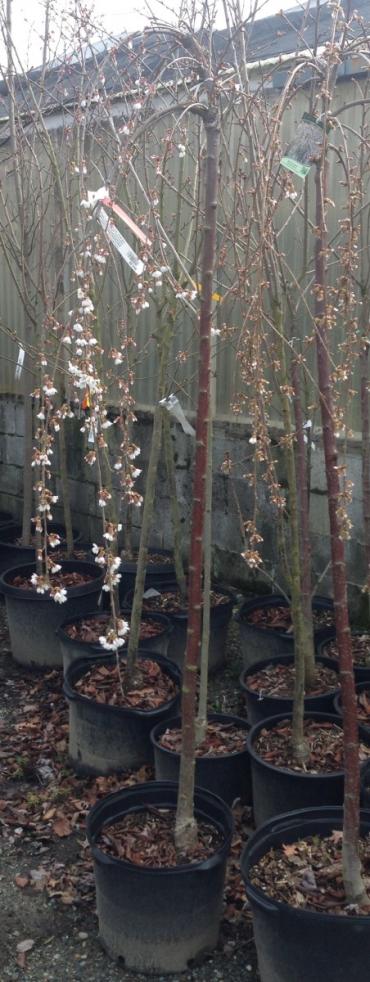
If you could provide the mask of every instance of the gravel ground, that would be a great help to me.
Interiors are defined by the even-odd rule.
[[[146,978],[163,978],[132,973],[107,958],[98,941],[92,876],[82,821],[63,837],[58,837],[37,819],[42,803],[38,799],[39,786],[34,776],[27,773],[23,756],[19,758],[19,766],[12,761],[11,779],[7,770],[9,754],[0,751],[3,776],[0,787],[0,980],[26,980],[30,982],[60,982],[85,979],[89,982],[140,982]],[[217,950],[180,976],[171,974],[164,977],[170,982],[217,982],[258,981],[250,915],[240,887],[234,908],[229,895]],[[5,735],[22,727],[24,701],[35,677],[26,673],[11,660],[4,606],[0,603],[0,727]],[[227,667],[210,684],[210,706],[216,711],[230,711],[243,714],[238,685],[240,658],[234,625],[229,638]],[[53,776],[48,787],[48,797],[57,803],[59,814],[68,795],[69,772],[66,766]],[[52,870],[57,894],[61,879],[63,884],[58,896],[54,896],[49,882],[46,888],[40,870]],[[31,946],[22,954],[17,947],[28,940]],[[69,883],[76,883],[80,874],[81,882],[71,889],[75,899],[69,897]],[[45,713],[45,732],[49,727],[47,709]]]

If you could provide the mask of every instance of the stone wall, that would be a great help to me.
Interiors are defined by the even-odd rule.
[[[242,422],[217,420],[214,427],[213,456],[214,485],[213,490],[213,525],[214,571],[221,580],[254,589],[256,580],[240,557],[242,547],[241,521],[251,516],[252,502],[251,491],[245,478],[250,450],[247,426]],[[21,517],[23,476],[23,406],[20,397],[0,397],[0,509],[10,511],[16,519]],[[74,524],[89,541],[99,539],[101,514],[98,505],[93,469],[83,462],[83,436],[80,431],[81,421],[68,421],[68,466],[70,493]],[[322,575],[329,561],[327,499],[322,450],[316,440],[316,448],[312,455],[311,519],[313,548],[313,566],[316,579]],[[354,483],[354,493],[350,513],[353,524],[353,535],[348,547],[348,570],[351,589],[356,592],[356,585],[361,586],[364,575],[362,540],[361,483],[361,464],[360,447],[354,443],[347,455],[348,472]],[[176,473],[177,492],[186,549],[191,505],[192,481],[193,438],[185,435],[176,423],[172,428]],[[274,521],[265,484],[262,480],[258,489],[259,525],[264,541],[262,548],[267,572],[284,585]],[[161,460],[158,476],[152,545],[166,548],[172,545],[170,508],[164,464]],[[137,483],[138,490],[144,491],[144,480],[149,451],[152,425],[150,413],[141,412],[135,425],[134,440],[142,448],[137,463],[144,473]],[[233,462],[232,477],[224,476],[220,469],[227,452]],[[133,511],[133,533],[137,541],[140,525],[140,508]],[[319,591],[330,590],[330,577],[327,572],[320,582]],[[112,448],[118,437],[113,427],[109,432]],[[62,520],[62,510],[57,506],[54,517]],[[54,457],[56,474],[58,469],[58,452]],[[55,488],[59,492],[59,479],[55,477]],[[284,473],[281,467],[280,479],[284,482]]]

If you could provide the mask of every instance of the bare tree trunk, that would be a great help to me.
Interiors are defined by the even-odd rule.
[[[172,334],[166,321],[158,333],[158,345],[160,353],[159,379],[158,381],[157,400],[153,416],[153,428],[150,453],[145,484],[145,490],[136,577],[130,625],[130,631],[127,656],[127,668],[129,678],[133,675],[136,665],[136,657],[139,640],[141,618],[150,532],[152,527],[157,473],[162,441],[163,414],[165,410],[159,405],[159,401],[164,397],[165,381],[168,364],[170,346]]]
[[[203,551],[204,559],[203,604],[202,630],[198,710],[196,722],[196,744],[199,745],[205,737],[207,724],[207,707],[210,633],[212,556],[212,490],[213,486],[212,457],[213,431],[212,417],[210,412],[209,424],[208,451],[206,486],[206,501],[204,527],[204,547]]]
[[[296,467],[299,513],[301,552],[301,590],[303,613],[305,625],[305,677],[306,687],[313,683],[315,676],[315,661],[312,604],[311,559],[311,548],[309,518],[309,480],[307,464],[307,458],[301,396],[301,387],[299,373],[299,368],[296,358],[292,356],[291,374],[294,393],[293,398],[296,432]]]
[[[319,391],[328,496],[336,636],[339,658],[344,737],[344,775],[343,876],[347,901],[351,903],[366,902],[366,893],[362,877],[359,855],[359,800],[360,782],[357,707],[354,681],[351,639],[348,612],[345,555],[345,546],[338,514],[340,499],[340,485],[338,469],[338,454],[334,426],[333,399],[326,313],[326,277],[325,260],[326,240],[324,207],[326,176],[324,167],[321,162],[316,165],[316,227],[315,250],[315,328]]]
[[[22,519],[22,545],[26,547],[30,545],[31,539],[31,520],[33,512],[33,482],[32,459],[33,437],[33,408],[32,399],[30,398],[31,378],[27,369],[30,363],[30,358],[27,352],[24,359],[23,372],[23,393],[24,415],[24,434],[23,457],[23,496]]]
[[[362,500],[364,531],[364,544],[366,567],[366,577],[365,582],[367,590],[367,617],[369,621],[370,608],[370,425],[369,402],[369,348],[368,343],[364,341],[360,356],[360,397],[362,437],[361,441],[362,463],[362,488],[363,496]],[[363,297],[361,313],[361,334],[365,338],[368,316],[368,305]]]
[[[180,521],[175,474],[174,461],[171,444],[170,420],[167,411],[163,415],[163,439],[169,494],[173,535],[174,559],[176,578],[179,588],[181,596],[185,601],[187,596],[186,581],[182,554]]]
[[[284,450],[286,463],[289,501],[290,553],[290,571],[291,609],[294,634],[294,654],[295,674],[292,731],[292,745],[295,759],[299,763],[305,762],[309,753],[304,736],[305,657],[305,646],[306,638],[301,589],[301,565],[299,520],[297,486],[294,445],[294,431],[290,401],[288,396],[289,374],[286,359],[286,342],[282,309],[280,304],[275,302],[273,308],[274,320],[280,340],[281,379],[280,394],[284,426]]]
[[[60,468],[60,474],[62,494],[63,504],[64,524],[66,533],[67,553],[67,557],[71,558],[73,554],[74,543],[73,539],[72,520],[70,501],[68,475],[67,456],[65,436],[65,422],[63,418],[60,419],[59,442]]]
[[[197,830],[194,815],[194,775],[196,686],[201,642],[202,604],[203,536],[206,498],[206,484],[209,430],[211,351],[212,298],[216,247],[216,226],[220,129],[218,111],[209,107],[204,116],[206,139],[205,178],[205,213],[202,257],[200,335],[197,414],[196,425],[196,447],[194,467],[193,499],[189,572],[189,613],[182,695],[182,746],[175,837],[177,849],[181,852],[186,851],[196,840]]]

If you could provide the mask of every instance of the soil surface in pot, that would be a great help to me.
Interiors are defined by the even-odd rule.
[[[294,694],[295,664],[288,665],[274,662],[257,672],[250,675],[244,680],[249,690],[263,696],[292,699]],[[312,685],[306,687],[305,696],[318,696],[335,690],[339,687],[338,673],[318,663],[316,667],[315,678]]]
[[[91,548],[79,548],[77,545],[73,550],[71,558],[80,561],[88,561],[92,562],[94,558],[92,555],[92,551]],[[58,548],[52,551],[52,559],[59,562],[67,559],[66,550],[66,545],[65,548]]]
[[[354,664],[359,667],[370,667],[370,634],[364,634],[362,635],[352,635],[352,654]],[[336,641],[332,640],[326,644],[323,653],[327,657],[338,658],[338,650]]]
[[[292,634],[293,630],[290,607],[280,606],[271,606],[250,611],[245,617],[242,613],[243,622],[254,626],[260,628],[277,631],[281,633]],[[313,609],[313,625],[315,630],[325,627],[329,627],[333,625],[334,621],[334,616],[331,610]]]
[[[223,839],[219,830],[213,825],[202,820],[197,822],[197,841],[193,848],[182,854],[176,849],[174,838],[176,813],[174,809],[151,807],[150,810],[137,811],[127,815],[118,822],[104,828],[98,840],[99,847],[114,857],[128,861],[136,865],[155,868],[168,868],[200,862],[209,858],[222,845]]]
[[[66,626],[65,632],[71,639],[92,644],[97,644],[102,633],[108,623],[108,618],[103,615],[84,619],[76,624],[70,624]],[[139,641],[142,641],[163,634],[164,624],[149,619],[141,622],[140,629]],[[127,643],[129,632],[125,635],[125,643]]]
[[[138,667],[137,676],[132,684],[126,687],[125,660],[119,659],[119,668],[115,665],[93,665],[75,684],[75,689],[81,695],[91,699],[100,704],[144,710],[153,710],[174,698],[178,690],[176,684],[168,674],[164,672],[156,662],[149,659],[143,659]]]
[[[251,882],[261,889],[268,896],[296,908],[316,911],[322,913],[337,914],[350,916],[359,915],[370,916],[370,893],[368,889],[368,903],[360,907],[346,902],[341,867],[342,840],[343,832],[335,829],[330,836],[312,836],[271,849],[258,862],[251,871]],[[365,881],[369,883],[370,871],[370,834],[360,840],[360,853]]]
[[[163,554],[157,553],[148,553],[147,558],[146,565],[172,565],[174,561],[172,555]],[[131,563],[136,563],[138,558],[138,552],[129,553],[127,550],[123,550],[120,555],[123,562]]]
[[[304,720],[304,732],[309,751],[309,757],[304,764],[297,763],[293,756],[292,743],[292,723],[289,719],[280,721],[274,728],[262,728],[254,744],[254,750],[266,763],[294,771],[313,774],[337,772],[343,770],[343,728],[329,721],[321,723],[311,719]],[[360,743],[360,760],[364,761],[370,757],[370,748]]]
[[[196,749],[195,754],[196,757],[218,756],[239,753],[246,749],[246,730],[239,728],[233,723],[224,723],[210,720],[207,724],[207,729],[205,738]],[[181,728],[176,728],[170,729],[169,727],[161,736],[159,742],[162,747],[166,749],[177,753],[181,753]]]
[[[61,587],[66,589],[74,587],[79,587],[93,580],[93,576],[87,573],[69,571],[54,574],[50,576],[50,582],[53,587]],[[23,590],[28,590],[36,592],[36,589],[29,577],[25,577],[18,575],[11,581],[11,585],[19,588]]]
[[[169,590],[164,590],[157,596],[144,597],[143,604],[143,609],[166,613],[186,612],[188,608],[184,602],[179,591]],[[213,590],[211,593],[211,607],[214,608],[230,602],[230,598]]]

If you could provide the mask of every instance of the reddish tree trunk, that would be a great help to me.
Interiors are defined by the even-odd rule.
[[[345,774],[343,842],[343,873],[346,895],[349,902],[356,903],[364,899],[365,894],[358,852],[359,830],[359,756],[357,710],[353,670],[351,638],[348,613],[345,556],[345,546],[342,536],[342,529],[338,514],[340,499],[340,484],[338,468],[338,454],[334,426],[332,382],[329,352],[329,335],[326,318],[326,271],[325,267],[326,239],[323,205],[325,194],[325,161],[323,166],[319,163],[316,168],[316,219],[315,264],[315,327],[319,391],[328,497],[332,568],[336,633],[339,657],[344,726],[344,768]]]
[[[302,408],[299,367],[296,359],[293,355],[291,369],[294,394],[293,398],[296,433],[296,467],[299,508],[299,515],[301,546],[301,584],[302,602],[306,636],[305,657],[305,678],[306,686],[312,682],[315,674],[315,666],[312,611],[311,558],[311,549],[309,515],[309,484],[304,424]]]
[[[370,431],[369,408],[369,395],[368,388],[369,384],[368,367],[368,359],[369,349],[367,343],[364,346],[360,356],[360,394],[361,416],[362,440],[362,478],[363,500],[364,539],[366,568],[366,582],[369,590],[370,586]]]

